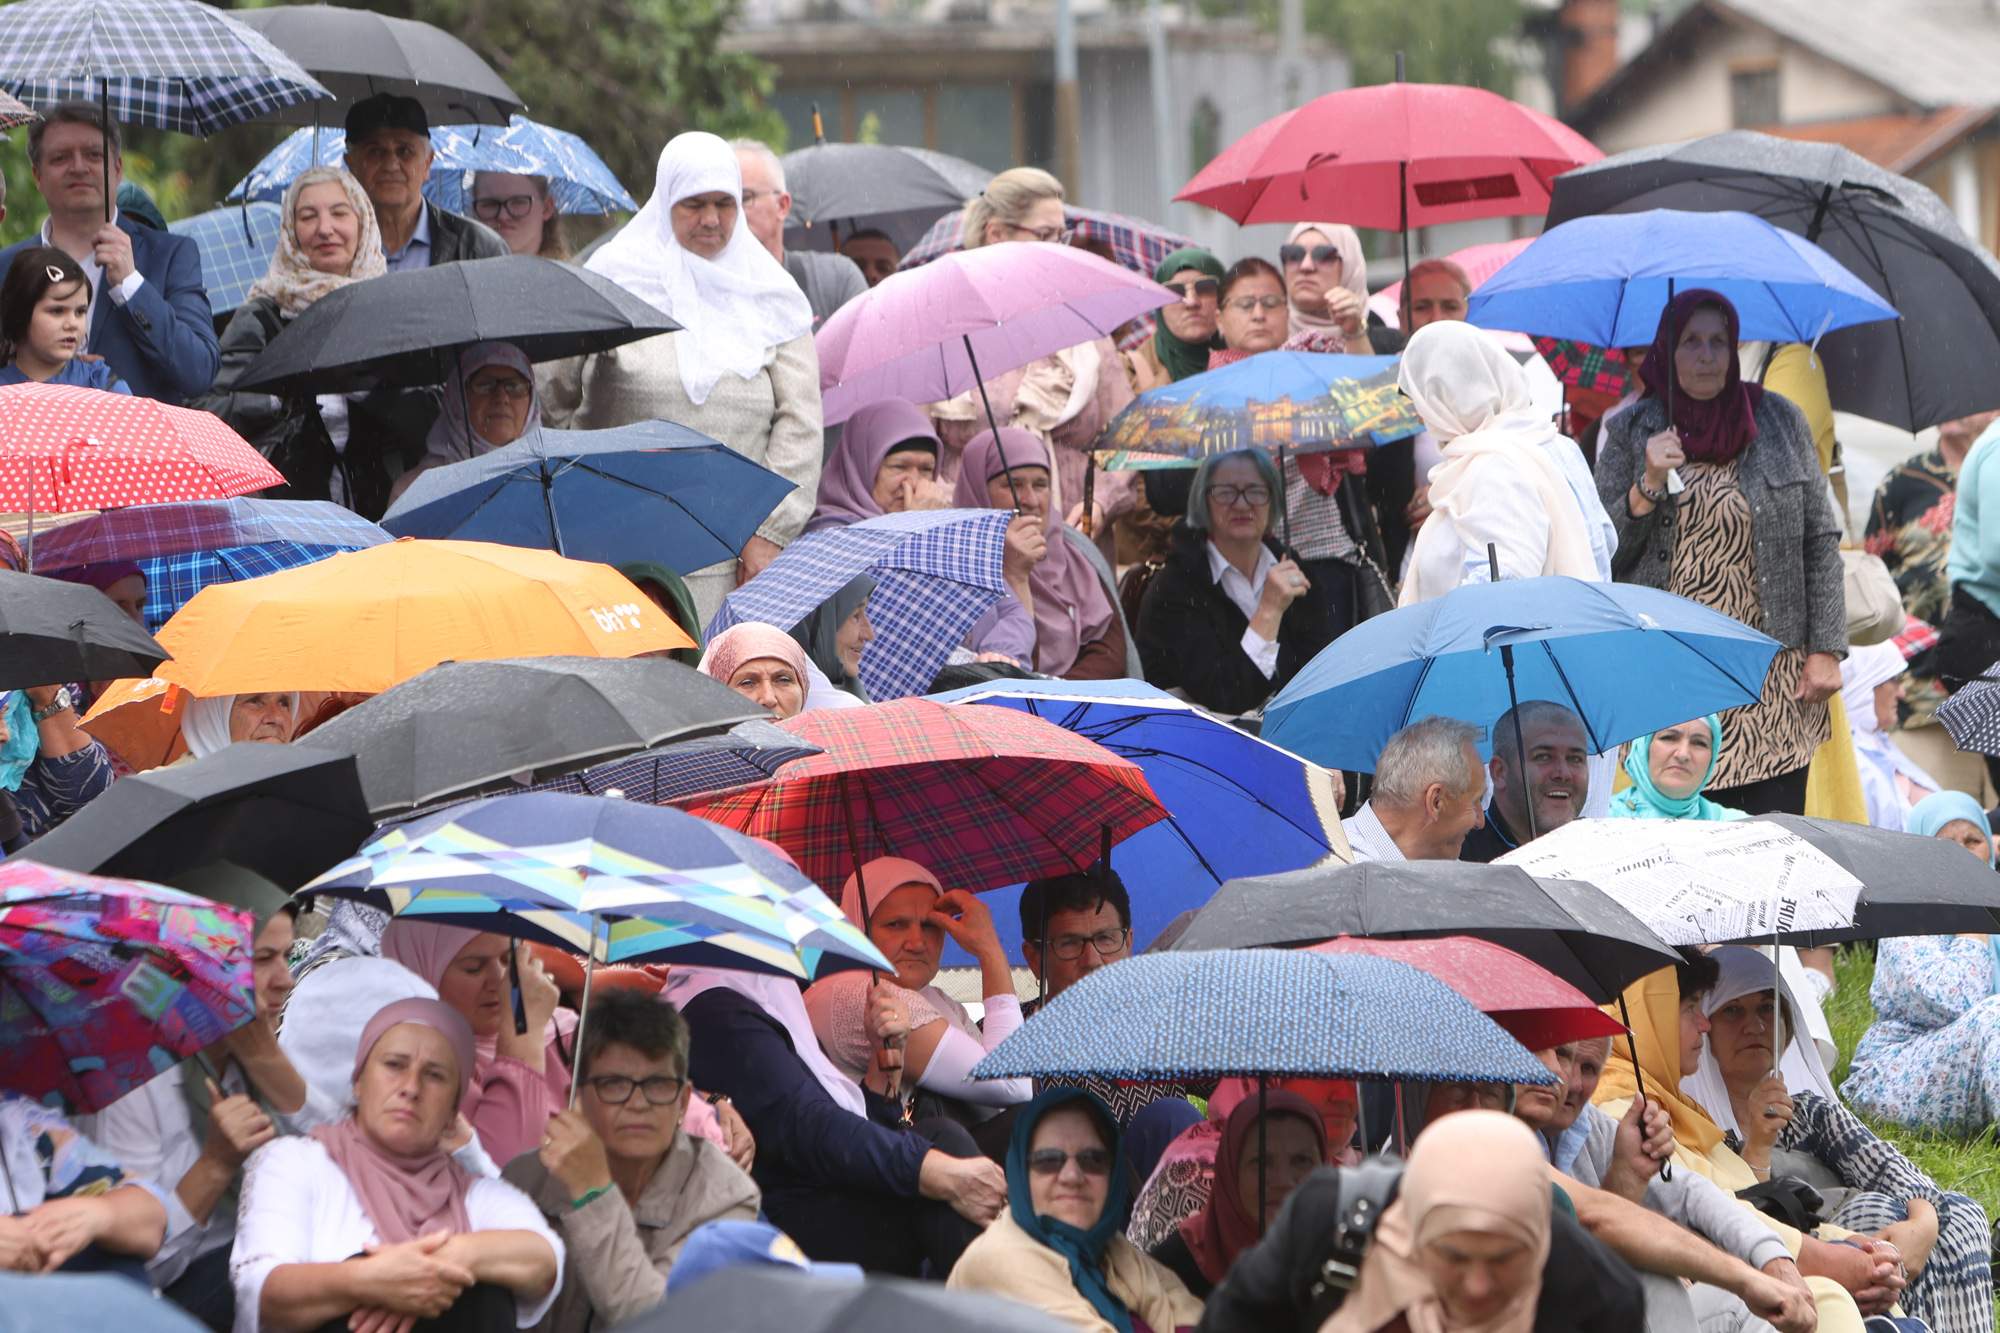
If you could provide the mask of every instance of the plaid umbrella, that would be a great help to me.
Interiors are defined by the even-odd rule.
[[[533,790],[619,797],[644,804],[661,805],[700,794],[718,792],[768,781],[782,765],[820,753],[820,749],[786,733],[767,721],[752,721],[735,725],[726,735],[673,742],[538,784]]]
[[[0,864],[0,1087],[37,1100],[59,1095],[76,1113],[99,1110],[255,1017],[251,967],[253,931],[252,915],[162,886],[61,871],[18,859]]]
[[[789,630],[859,575],[867,574],[877,582],[866,609],[877,634],[864,652],[859,672],[870,697],[880,702],[926,692],[952,651],[976,621],[1007,592],[1001,566],[1010,512],[999,510],[944,510],[889,514],[842,527],[808,534],[794,541],[761,573],[728,596],[707,629],[708,639],[737,623],[762,622]]]
[[[780,729],[823,748],[824,753],[786,766],[765,786],[680,802],[684,809],[780,846],[819,884],[836,893],[858,864],[887,854],[926,864],[945,884],[975,891],[1088,868],[1105,842],[1116,843],[1166,815],[1139,766],[1047,721],[1008,709],[948,707],[925,700],[905,699],[862,708],[812,712],[779,724]]]
[[[225,11],[196,0],[19,0],[0,9],[0,85],[31,105],[45,106],[69,100],[100,101],[117,121],[203,137],[301,102],[330,98],[328,90],[275,46]]]
[[[1568,386],[1600,393],[1622,395],[1628,388],[1628,366],[1622,350],[1595,346],[1573,340],[1536,336],[1531,341],[1561,382]]]
[[[1098,441],[1099,449],[1136,450],[1203,458],[1250,446],[1287,446],[1295,453],[1323,452],[1387,444],[1417,434],[1423,428],[1412,403],[1398,388],[1395,357],[1355,356],[1272,350],[1144,392],[1114,418]]]
[[[218,317],[241,307],[251,286],[265,274],[278,247],[282,228],[281,210],[276,203],[261,202],[242,206],[220,208],[169,223],[170,232],[194,239],[200,251],[203,275],[212,308]]]
[[[10,94],[0,92],[0,131],[7,131],[28,124],[40,118],[38,114]]]
[[[1150,276],[1169,253],[1195,245],[1192,239],[1163,229],[1150,222],[1115,213],[1065,205],[1065,219],[1073,234],[1072,243],[1088,241],[1101,243],[1110,249],[1112,258],[1121,265]],[[903,270],[916,267],[962,247],[963,209],[943,215],[902,258],[900,266]]]

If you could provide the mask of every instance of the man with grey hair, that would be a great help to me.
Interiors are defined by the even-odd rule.
[[[1343,826],[1356,861],[1457,860],[1468,833],[1481,826],[1485,775],[1477,751],[1478,728],[1455,719],[1431,716],[1407,726],[1390,738],[1378,758],[1370,798]]]
[[[1460,859],[1485,863],[1581,816],[1589,793],[1589,752],[1587,731],[1578,715],[1558,703],[1530,699],[1509,710],[1493,725],[1490,768],[1494,796],[1482,829],[1466,839]]]
[[[756,139],[742,138],[732,141],[742,175],[742,217],[758,241],[781,263],[806,295],[817,328],[840,307],[869,287],[856,263],[842,255],[802,250],[788,251],[784,243],[786,223],[792,207],[781,160],[770,146]]]

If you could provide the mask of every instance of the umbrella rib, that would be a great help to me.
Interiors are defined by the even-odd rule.
[[[618,485],[661,500],[672,505],[685,517],[717,541],[727,545],[729,540],[722,534],[718,533],[675,496],[609,472],[580,459],[574,459],[568,465]]]
[[[1589,733],[1593,754],[1604,754],[1607,749],[1592,722],[1580,707],[1581,702],[1561,663],[1554,653],[1550,641],[1545,639],[1539,642],[1550,665],[1572,700],[1579,704],[1577,714]]]

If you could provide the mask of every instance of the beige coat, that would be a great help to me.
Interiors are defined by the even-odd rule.
[[[564,1241],[566,1252],[560,1292],[535,1329],[539,1333],[584,1333],[585,1328],[606,1329],[650,1310],[661,1301],[672,1265],[693,1229],[712,1220],[755,1220],[762,1200],[758,1186],[713,1144],[680,1132],[635,1207],[614,1187],[579,1210],[572,1210],[570,1193],[531,1152],[516,1158],[502,1176],[529,1195]]]
[[[1085,1333],[1113,1333],[1113,1328],[1075,1288],[1066,1258],[1027,1234],[1004,1209],[994,1223],[967,1247],[947,1279],[946,1287],[987,1292],[1037,1308]],[[1107,1286],[1139,1320],[1158,1333],[1199,1324],[1204,1308],[1172,1272],[1139,1250],[1122,1235],[1114,1235],[1106,1249]]]

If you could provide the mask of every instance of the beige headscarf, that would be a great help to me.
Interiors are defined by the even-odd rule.
[[[294,180],[283,195],[279,247],[265,274],[249,289],[246,300],[262,296],[273,299],[287,318],[294,317],[322,297],[354,281],[380,276],[387,272],[375,210],[358,180],[340,167],[327,166],[310,168]],[[340,183],[356,212],[360,225],[354,257],[346,274],[324,273],[314,269],[298,239],[293,215],[298,197],[306,187],[327,182]]]
[[[1349,225],[1331,223],[1299,223],[1288,234],[1285,244],[1296,244],[1302,235],[1316,231],[1322,233],[1339,251],[1342,265],[1339,286],[1355,294],[1364,308],[1369,296],[1365,257],[1357,231]],[[1321,331],[1338,328],[1338,322],[1324,312],[1308,313],[1291,303],[1288,292],[1290,334],[1297,335],[1308,330]]]

